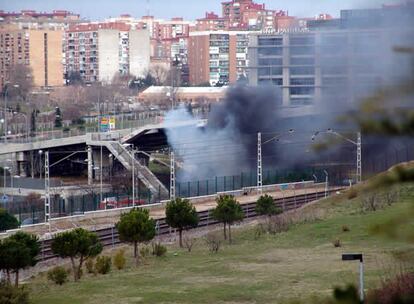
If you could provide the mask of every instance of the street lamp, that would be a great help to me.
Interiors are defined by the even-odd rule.
[[[42,178],[42,158],[43,150],[39,150],[38,152],[40,159],[39,166],[40,166],[39,170],[40,174],[40,181]]]
[[[343,254],[342,256],[342,260],[344,261],[348,261],[359,260],[359,286],[360,298],[362,304],[364,301],[364,281],[363,279],[364,275],[363,258],[363,254]]]
[[[312,137],[312,141],[315,141],[317,136],[320,134],[331,134],[336,136],[356,146],[357,147],[356,168],[356,182],[358,183],[362,182],[362,141],[361,132],[357,132],[357,140],[355,141],[329,128],[327,131],[316,131]]]
[[[7,143],[7,137],[9,133],[7,127],[7,103],[8,91],[10,82],[6,82],[5,84],[4,99],[4,129],[5,139],[5,143]],[[13,87],[18,88],[19,86],[18,84],[14,84]]]

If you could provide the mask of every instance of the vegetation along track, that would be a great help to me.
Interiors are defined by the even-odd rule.
[[[297,209],[308,203],[310,203],[325,197],[325,191],[318,192],[300,195],[277,199],[275,201],[276,205],[281,208],[284,212]],[[120,243],[118,232],[114,226],[109,228],[99,229],[95,231],[104,247],[110,247]],[[38,257],[39,261],[45,261],[57,257],[51,250],[51,244],[52,240],[43,240],[41,243],[41,255]],[[219,223],[211,217],[209,210],[198,212],[199,218],[199,224],[195,229]],[[161,218],[156,221],[156,235],[164,235],[172,233],[174,231],[165,223],[165,218]],[[255,210],[256,206],[256,202],[244,204],[242,206],[244,212],[245,218],[252,218],[258,216]],[[329,195],[339,190],[336,189],[329,191]]]

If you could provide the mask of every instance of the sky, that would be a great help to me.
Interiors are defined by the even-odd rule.
[[[203,17],[206,11],[212,11],[221,14],[221,4],[222,0],[0,0],[0,10],[9,11],[19,11],[23,9],[33,9],[39,11],[50,11],[60,9],[68,10],[80,14],[82,18],[93,20],[101,20],[108,17],[115,17],[127,12],[136,18],[146,14],[149,2],[150,14],[159,18],[168,19],[172,17],[184,17],[185,19],[192,20]],[[328,13],[334,16],[339,16],[340,9],[377,7],[384,3],[391,3],[397,0],[290,0],[255,0],[259,3],[265,3],[268,9],[288,10],[290,16],[307,17],[313,17],[320,13]]]

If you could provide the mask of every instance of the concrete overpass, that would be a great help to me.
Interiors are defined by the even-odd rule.
[[[151,143],[151,137],[155,134],[161,134],[163,138],[162,144],[166,146],[167,142],[165,135],[165,128],[179,128],[193,126],[203,122],[198,121],[185,121],[171,124],[161,123],[148,124],[134,130],[128,129],[104,133],[89,133],[82,135],[62,138],[58,138],[28,142],[3,144],[0,147],[0,155],[9,157],[12,161],[13,175],[37,177],[42,175],[44,160],[44,154],[38,152],[49,151],[50,163],[60,162],[60,159],[65,159],[52,172],[56,177],[70,170],[69,161],[71,161],[70,166],[74,165],[73,171],[79,171],[87,167],[88,183],[92,184],[96,165],[102,164],[102,169],[112,167],[114,159],[123,166],[126,170],[131,171],[135,165],[138,179],[153,193],[157,193],[157,197],[168,198],[168,191],[164,184],[144,165],[137,158],[138,154],[133,154],[131,149],[126,144],[139,148]],[[100,152],[101,146],[106,153],[102,153],[102,161]]]

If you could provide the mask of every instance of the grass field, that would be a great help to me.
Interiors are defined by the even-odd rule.
[[[194,246],[193,252],[189,253],[174,246],[169,246],[167,256],[162,258],[149,257],[137,268],[133,267],[131,259],[126,270],[112,270],[111,274],[94,276],[84,276],[79,284],[71,282],[61,286],[56,286],[46,280],[45,275],[38,276],[29,283],[34,303],[165,303],[282,303],[297,299],[305,300],[311,297],[322,297],[330,295],[334,286],[344,286],[350,283],[357,284],[358,274],[358,262],[341,262],[341,254],[345,252],[363,252],[365,256],[365,282],[367,288],[375,287],[385,275],[391,275],[403,264],[408,269],[413,269],[414,247],[407,244],[371,235],[369,231],[373,224],[384,222],[391,218],[406,213],[414,201],[414,186],[406,188],[398,203],[377,211],[362,213],[360,209],[360,197],[350,200],[342,196],[322,201],[306,208],[302,212],[314,215],[322,219],[292,226],[287,232],[274,235],[265,234],[257,239],[254,226],[241,227],[234,230],[234,245],[226,245],[216,254],[209,253],[202,239]],[[331,242],[337,238],[341,240],[343,247],[335,248]],[[341,231],[344,224],[350,228],[349,232]],[[414,221],[404,229],[414,229]],[[127,256],[132,254],[131,248],[127,247]],[[396,256],[405,256],[404,260],[397,260]]]

